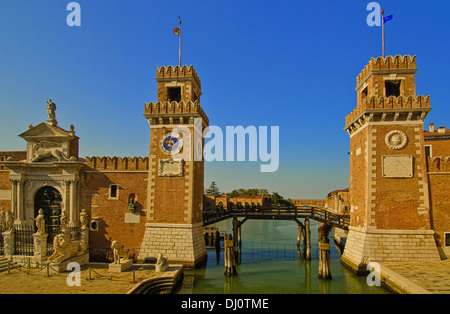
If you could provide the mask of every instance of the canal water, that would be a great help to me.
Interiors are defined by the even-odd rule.
[[[333,235],[330,231],[331,257],[330,261],[332,280],[318,279],[319,259],[317,223],[311,219],[311,260],[307,261],[298,257],[303,253],[302,246],[299,252],[296,245],[297,233],[297,224],[292,221],[264,220],[249,220],[242,225],[241,261],[237,266],[237,276],[229,277],[224,276],[224,250],[218,256],[214,248],[208,249],[208,258],[207,263],[204,267],[194,270],[185,270],[185,276],[182,284],[175,293],[180,294],[385,294],[390,292],[381,287],[369,286],[365,276],[357,276],[340,263],[340,252],[334,244]],[[223,232],[232,233],[232,223],[231,219],[213,225]]]

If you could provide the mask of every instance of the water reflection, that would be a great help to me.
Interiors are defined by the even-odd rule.
[[[340,263],[340,255],[337,247],[333,246],[334,242],[330,234],[331,250],[331,271],[333,279],[329,280],[322,280],[318,278],[319,261],[318,262],[317,223],[311,221],[311,260],[304,260],[305,250],[304,245],[296,246],[297,224],[290,221],[247,221],[242,227],[242,241],[238,251],[237,275],[232,277],[224,276],[224,260],[223,241],[220,251],[214,248],[208,249],[208,260],[206,266],[200,269],[185,271],[185,277],[182,285],[176,293],[183,294],[293,294],[380,293],[388,293],[382,287],[369,287],[366,282],[366,277],[357,277]],[[231,223],[223,222],[216,226],[223,232],[231,233]]]

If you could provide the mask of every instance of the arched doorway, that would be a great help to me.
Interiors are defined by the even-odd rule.
[[[46,232],[49,236],[48,241],[50,244],[53,240],[54,236],[60,232],[60,224],[61,208],[62,198],[60,192],[55,188],[50,186],[46,186],[38,190],[34,198],[34,218],[38,215],[39,210],[42,209],[43,210],[46,228]],[[35,229],[36,232],[36,226]]]

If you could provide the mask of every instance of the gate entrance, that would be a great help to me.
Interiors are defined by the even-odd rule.
[[[54,236],[60,233],[60,225],[61,207],[62,199],[61,195],[58,190],[52,187],[47,186],[42,188],[36,193],[34,201],[34,218],[38,215],[39,210],[42,209],[43,210],[46,228],[46,232],[48,235],[48,243],[52,243]],[[34,226],[36,233],[37,229],[36,226]]]

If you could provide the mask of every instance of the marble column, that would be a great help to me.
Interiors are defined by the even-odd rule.
[[[80,226],[79,219],[78,206],[77,208],[78,202],[77,203],[78,198],[78,194],[77,181],[73,180],[74,181],[70,181],[70,198],[69,203],[70,201],[69,220],[69,227],[78,227]]]
[[[17,183],[17,219],[15,223],[17,225],[24,225],[27,223],[25,219],[24,206],[24,181],[22,180],[18,180]]]
[[[11,200],[11,211],[13,214],[14,219],[18,218],[17,209],[17,180],[12,180],[14,179],[10,180],[12,185]]]

